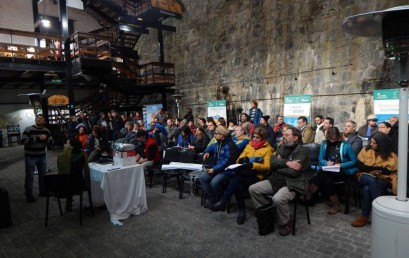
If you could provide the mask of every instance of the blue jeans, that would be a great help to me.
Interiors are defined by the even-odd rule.
[[[206,194],[207,199],[212,203],[214,203],[218,201],[221,197],[224,191],[223,186],[229,179],[229,177],[221,174],[211,175],[206,172],[202,172],[199,176],[200,183],[202,188]]]
[[[46,155],[41,155],[43,156],[25,156],[25,174],[26,172],[24,188],[25,188],[25,195],[26,197],[31,196],[33,196],[33,185],[35,168],[37,167],[38,175],[39,191],[41,194],[45,194],[46,192],[44,181],[44,177],[46,173],[47,167],[47,160]]]
[[[362,198],[362,215],[365,216],[369,216],[371,211],[372,203],[377,197],[381,196],[382,192],[386,189],[389,184],[389,183],[384,180],[376,178],[376,177],[365,174],[363,174],[360,179],[359,182],[363,189]]]

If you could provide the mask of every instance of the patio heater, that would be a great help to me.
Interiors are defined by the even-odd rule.
[[[181,94],[176,94],[172,95],[175,99],[177,111],[177,118],[180,118],[180,108],[181,98],[184,96]]]
[[[409,5],[392,8],[380,11],[371,12],[348,17],[343,22],[342,27],[344,31],[355,36],[370,37],[382,37],[386,57],[395,60],[396,83],[400,87],[399,110],[398,183],[398,192],[397,197],[393,196],[381,196],[373,201],[372,206],[371,257],[408,257],[409,251],[408,238],[409,240],[409,203],[407,197],[407,172],[408,138],[408,96],[409,74]]]

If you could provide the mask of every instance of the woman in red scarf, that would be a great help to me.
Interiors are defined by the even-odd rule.
[[[246,218],[245,205],[245,193],[248,189],[249,186],[259,181],[264,180],[270,169],[270,158],[273,153],[273,149],[265,139],[267,134],[265,129],[261,127],[256,127],[253,132],[251,141],[247,145],[242,153],[236,162],[244,165],[234,170],[228,170],[224,172],[232,177],[224,194],[222,199],[209,208],[214,211],[225,211],[227,202],[228,202],[233,194],[235,194],[239,211],[237,222],[240,225],[244,223]]]

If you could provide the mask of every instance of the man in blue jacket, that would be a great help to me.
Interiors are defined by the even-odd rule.
[[[233,142],[228,130],[222,126],[216,128],[214,135],[216,142],[208,147],[204,152],[203,160],[207,159],[211,154],[213,157],[213,163],[211,168],[201,174],[199,178],[202,188],[205,191],[207,199],[209,200],[207,207],[217,202],[221,197],[223,193],[223,187],[224,183],[228,181],[229,177],[220,173],[226,169],[230,165],[235,163],[239,155],[239,151],[235,143]]]

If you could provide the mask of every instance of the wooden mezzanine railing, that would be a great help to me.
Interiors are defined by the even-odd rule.
[[[110,38],[105,36],[101,36],[94,34],[77,32],[70,36],[70,54],[72,59],[83,58],[91,59],[108,62],[112,65],[117,76],[135,80],[137,85],[151,85],[155,84],[166,85],[175,85],[174,64],[170,63],[166,63],[152,62],[140,65],[134,58],[128,58],[115,52],[116,50],[112,49],[110,45]],[[16,62],[25,61],[34,62],[39,64],[52,61],[65,61],[64,54],[64,46],[61,36],[52,35],[0,28],[0,62]]]
[[[61,36],[50,35],[46,34],[0,28],[0,58],[8,59],[13,62],[19,59],[25,59],[36,60],[40,63],[45,60],[58,61],[64,60],[62,38]]]

